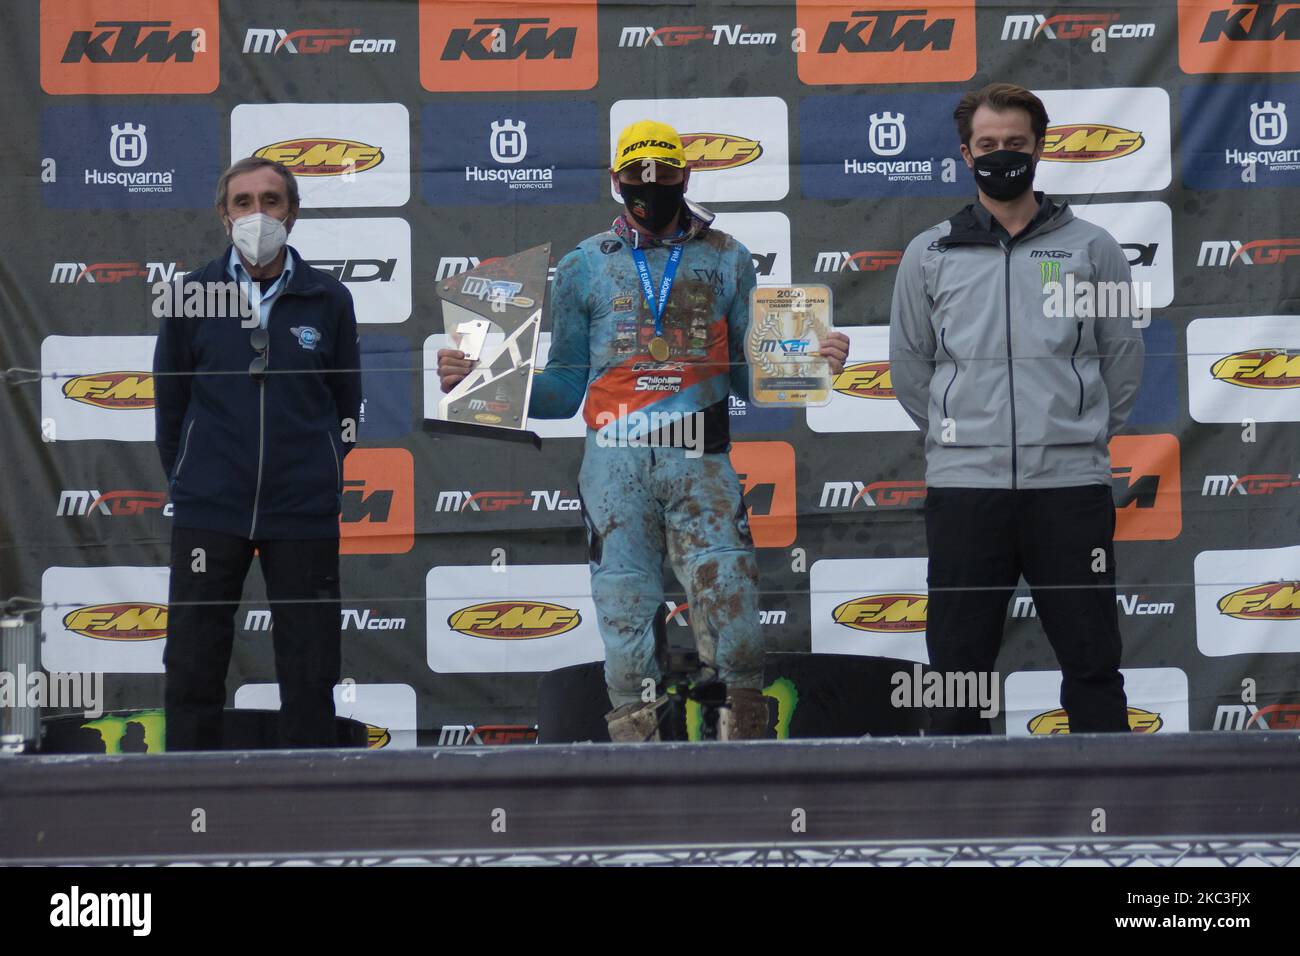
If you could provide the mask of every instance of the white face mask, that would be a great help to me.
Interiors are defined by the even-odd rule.
[[[271,262],[284,246],[287,239],[287,232],[282,221],[263,213],[255,213],[234,220],[231,229],[231,237],[234,244],[247,261],[256,266],[262,266]]]

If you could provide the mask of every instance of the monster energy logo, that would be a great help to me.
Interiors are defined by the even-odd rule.
[[[1039,261],[1041,283],[1044,288],[1050,283],[1060,281],[1060,263],[1056,261]]]
[[[762,690],[763,696],[776,699],[778,707],[775,730],[777,739],[788,739],[791,723],[798,701],[798,691],[793,681],[782,677],[775,680]],[[686,704],[686,725],[688,741],[702,741],[703,717],[699,703],[689,699]]]

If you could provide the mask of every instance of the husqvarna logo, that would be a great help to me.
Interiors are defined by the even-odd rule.
[[[510,165],[519,163],[526,157],[527,149],[526,123],[507,119],[491,123],[490,151],[495,162]]]
[[[117,166],[125,168],[138,167],[145,162],[148,152],[147,139],[145,135],[146,127],[142,125],[125,124],[111,126],[111,137],[109,145],[110,157]]]
[[[888,157],[900,154],[906,146],[906,128],[904,122],[905,114],[884,112],[870,115],[869,146],[877,156]]]
[[[1262,103],[1254,103],[1250,105],[1251,115],[1249,127],[1250,135],[1255,144],[1261,146],[1270,146],[1282,143],[1288,135],[1288,122],[1285,114],[1286,104],[1266,101]]]

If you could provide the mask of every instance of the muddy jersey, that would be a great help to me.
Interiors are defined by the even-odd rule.
[[[565,418],[573,414],[586,396],[584,419],[592,431],[613,430],[629,438],[641,437],[681,414],[704,412],[706,439],[711,450],[726,446],[728,392],[748,399],[748,373],[743,344],[749,321],[749,297],[757,281],[752,258],[746,247],[731,236],[711,227],[712,214],[690,203],[687,230],[670,240],[649,240],[632,230],[620,216],[609,231],[585,239],[558,263],[552,289],[552,340],[547,366],[534,380],[529,415],[539,418]],[[657,294],[673,248],[682,250],[659,332],[670,352],[662,362],[651,356],[650,343],[656,336],[654,313],[646,300],[632,252],[636,247],[645,253],[652,286]]]

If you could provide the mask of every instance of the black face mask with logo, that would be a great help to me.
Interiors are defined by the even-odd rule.
[[[670,224],[682,207],[685,185],[683,181],[675,184],[647,183],[628,183],[620,181],[619,187],[628,212],[642,228],[658,233]]]
[[[1002,149],[973,158],[976,186],[993,200],[1008,201],[1017,198],[1031,187],[1035,170],[1035,164],[1031,153]]]

